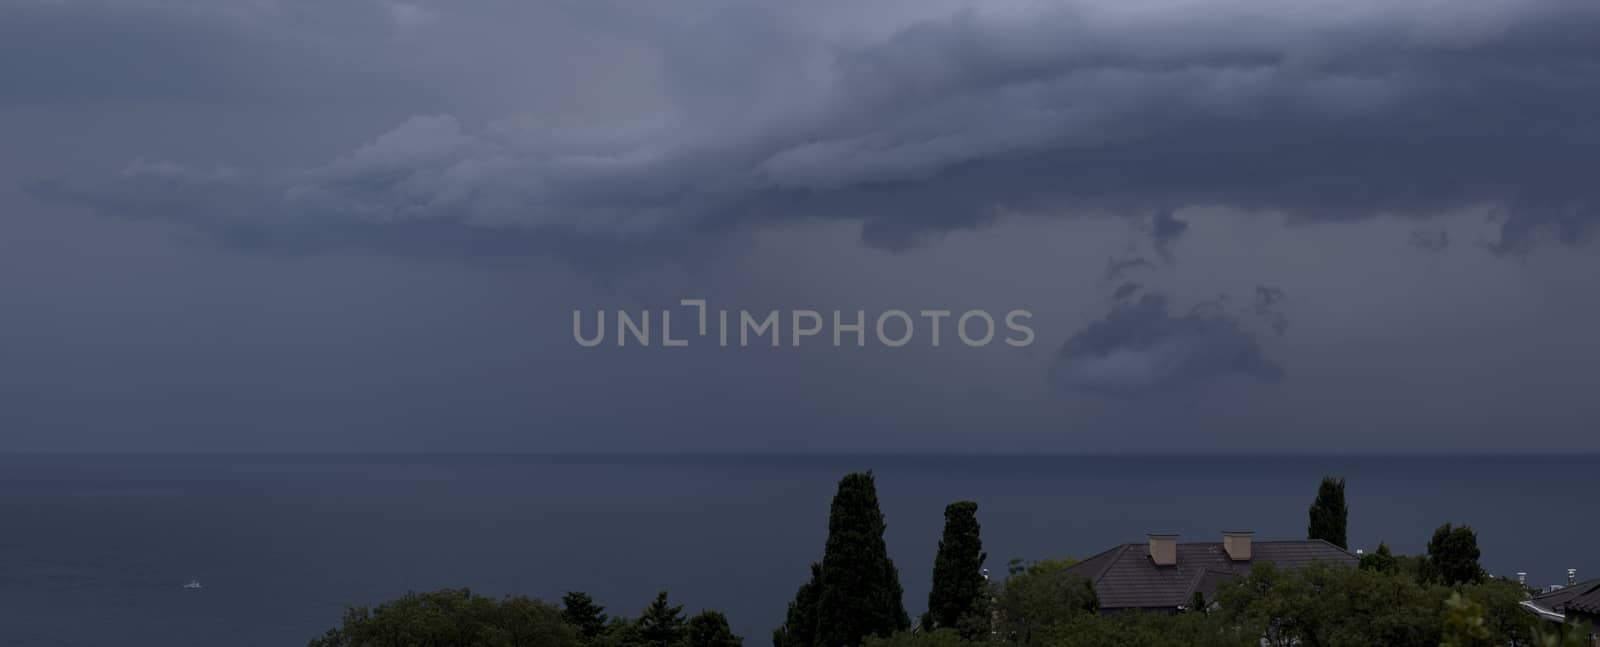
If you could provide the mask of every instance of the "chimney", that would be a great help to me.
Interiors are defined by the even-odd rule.
[[[1150,557],[1156,566],[1175,566],[1177,562],[1177,534],[1157,533],[1148,533]]]
[[[1567,571],[1567,583],[1568,587],[1577,585],[1576,568],[1568,568]]]
[[[1223,531],[1223,547],[1231,561],[1250,561],[1252,554],[1252,541],[1253,531]]]

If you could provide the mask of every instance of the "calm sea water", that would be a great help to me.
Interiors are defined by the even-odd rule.
[[[1600,457],[1408,458],[1162,457],[450,457],[6,457],[0,465],[0,646],[83,645],[131,647],[299,645],[336,623],[345,604],[377,602],[413,590],[466,586],[491,594],[520,593],[555,601],[566,590],[586,590],[615,612],[634,614],[664,587],[689,609],[722,608],[751,645],[766,645],[790,598],[822,551],[832,487],[849,470],[874,469],[889,526],[887,537],[914,615],[923,608],[945,503],[964,498],[978,501],[990,568],[999,574],[1010,557],[1083,556],[1156,530],[1178,531],[1187,539],[1215,540],[1224,528],[1254,528],[1261,539],[1304,537],[1307,507],[1323,473],[1347,476],[1352,547],[1374,548],[1382,539],[1401,552],[1420,552],[1433,528],[1446,521],[1471,523],[1478,531],[1486,567],[1499,574],[1526,570],[1537,585],[1562,581],[1567,567],[1600,577],[1600,516],[1594,512],[1593,485]],[[182,589],[191,578],[203,582],[203,590]]]

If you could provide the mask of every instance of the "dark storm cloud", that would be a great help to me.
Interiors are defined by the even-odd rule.
[[[1280,364],[1267,357],[1257,339],[1234,317],[1216,306],[1200,306],[1176,316],[1167,297],[1157,294],[1146,294],[1137,300],[1118,303],[1104,319],[1096,321],[1066,340],[1050,368],[1050,379],[1057,389],[1125,397],[1174,391],[1230,376],[1242,376],[1272,382],[1281,380],[1286,373]]]
[[[861,219],[866,242],[889,249],[915,244],[928,232],[981,226],[1001,209],[1086,208],[1133,216],[1158,212],[1151,234],[1165,250],[1186,225],[1170,216],[1173,205],[1212,205],[1284,211],[1300,219],[1358,219],[1391,212],[1423,216],[1454,207],[1491,204],[1503,215],[1495,253],[1522,251],[1546,235],[1572,245],[1589,239],[1600,203],[1591,177],[1600,159],[1594,116],[1600,111],[1600,5],[1584,0],[1453,5],[1446,20],[1436,2],[1295,4],[1226,1],[1153,13],[1122,3],[1079,3],[920,15],[903,5],[886,6],[875,30],[829,25],[829,9],[719,7],[645,21],[629,5],[576,9],[590,27],[646,43],[660,55],[663,106],[650,116],[604,127],[574,129],[514,118],[475,126],[451,115],[416,116],[324,166],[276,173],[154,183],[144,167],[120,177],[32,184],[37,198],[86,204],[108,214],[173,219],[216,233],[289,227],[298,241],[323,226],[384,247],[386,227],[448,233],[442,240],[501,236],[535,250],[542,237],[625,240],[736,226],[754,219],[802,215]],[[218,65],[241,78],[278,74],[229,48],[226,31],[214,33],[220,52],[188,63],[152,47],[128,47],[126,65],[162,64],[180,79]],[[435,8],[439,22],[479,7],[463,4]],[[16,92],[72,94],[34,81]],[[379,37],[352,26],[352,49]],[[281,22],[244,20],[257,34]],[[210,173],[171,165],[174,178]],[[294,5],[313,18],[323,5]],[[58,3],[25,3],[47,13]],[[44,68],[28,78],[55,78]]]

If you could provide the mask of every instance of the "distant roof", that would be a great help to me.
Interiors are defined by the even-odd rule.
[[[1129,543],[1112,548],[1069,567],[1068,571],[1088,577],[1095,589],[1102,609],[1169,609],[1189,604],[1197,590],[1209,600],[1220,584],[1236,576],[1248,573],[1252,564],[1271,563],[1280,568],[1297,569],[1319,561],[1355,566],[1358,562],[1356,555],[1320,539],[1313,540],[1253,541],[1251,561],[1236,562],[1228,558],[1221,542],[1189,542],[1177,544],[1177,564],[1173,566],[1156,566],[1150,557],[1148,543]]]
[[[1593,615],[1600,615],[1600,579],[1594,579],[1535,596],[1523,604],[1546,616],[1561,616],[1571,612]]]

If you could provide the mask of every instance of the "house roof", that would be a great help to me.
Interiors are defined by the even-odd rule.
[[[1545,615],[1558,616],[1571,612],[1600,615],[1600,579],[1594,579],[1535,596],[1524,604]]]
[[[1248,573],[1253,564],[1271,563],[1280,568],[1291,569],[1303,567],[1317,560],[1355,566],[1359,560],[1347,551],[1322,540],[1253,541],[1251,561],[1235,562],[1228,557],[1221,542],[1188,542],[1176,544],[1177,564],[1173,566],[1158,566],[1151,560],[1148,543],[1129,543],[1112,548],[1069,567],[1068,571],[1087,577],[1094,586],[1102,609],[1168,609],[1189,604],[1196,590],[1209,599],[1220,584],[1236,576]]]

